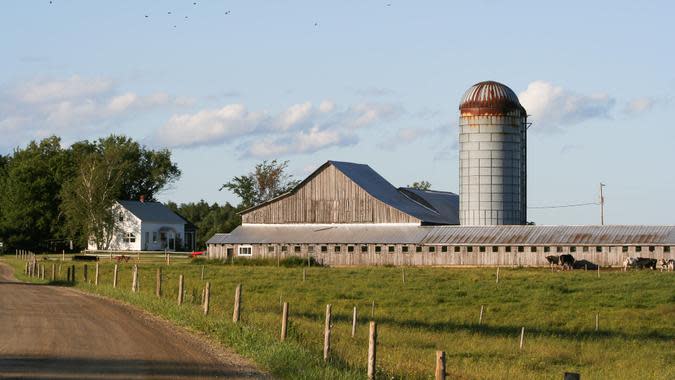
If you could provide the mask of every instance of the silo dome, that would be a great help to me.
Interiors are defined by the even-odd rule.
[[[525,224],[527,220],[527,169],[526,165],[527,153],[527,112],[520,103],[516,94],[506,85],[491,80],[475,84],[466,91],[460,103],[459,134],[460,152],[459,156],[460,210],[460,225],[510,225]]]
[[[521,113],[525,117],[525,110],[519,101],[515,92],[505,85],[494,81],[484,81],[475,84],[466,91],[461,100],[459,108],[462,114],[481,115],[497,115],[517,113]]]

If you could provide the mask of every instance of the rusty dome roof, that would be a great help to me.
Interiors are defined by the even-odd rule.
[[[510,113],[514,111],[520,111],[524,116],[526,113],[525,108],[521,105],[515,92],[505,85],[494,81],[484,81],[476,84],[469,88],[462,97],[459,108],[462,114],[466,113],[476,115],[496,115]]]

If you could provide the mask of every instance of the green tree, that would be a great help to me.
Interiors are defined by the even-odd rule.
[[[408,187],[421,190],[429,190],[431,187],[431,183],[427,181],[423,180],[418,182],[419,181],[414,182],[410,185],[408,185]]]
[[[269,161],[264,161],[256,165],[253,171],[245,175],[232,177],[234,178],[221,186],[220,190],[226,189],[232,191],[242,200],[238,208],[245,209],[264,202],[289,191],[296,186],[300,181],[294,180],[292,175],[287,173],[288,161],[279,162],[276,160]]]

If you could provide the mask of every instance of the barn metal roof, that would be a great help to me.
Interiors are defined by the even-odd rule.
[[[450,192],[430,190],[425,190],[403,187],[398,190],[417,202],[431,207],[445,217],[448,218],[448,224],[459,225],[459,195]]]
[[[190,223],[178,215],[162,203],[144,201],[146,202],[134,201],[118,201],[119,204],[130,212],[144,222],[149,222],[169,224],[187,224]]]
[[[227,237],[231,234],[227,233],[215,233],[211,238],[206,241],[206,244],[222,244],[227,242]]]
[[[358,243],[405,244],[494,245],[675,245],[675,226],[611,225],[605,226],[447,226],[385,225],[354,224],[350,225],[260,225],[248,224],[237,227],[231,234],[216,234],[208,243],[254,244],[283,243]]]

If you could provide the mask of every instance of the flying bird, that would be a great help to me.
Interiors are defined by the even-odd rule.
[[[315,21],[314,26],[318,26],[318,22],[316,22]]]
[[[170,11],[166,13],[169,14],[169,15],[173,13]]]
[[[228,10],[228,11],[225,12],[226,15],[228,15],[232,12]]]

